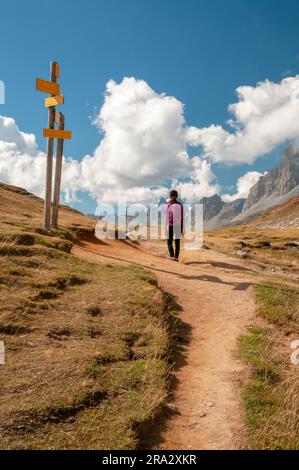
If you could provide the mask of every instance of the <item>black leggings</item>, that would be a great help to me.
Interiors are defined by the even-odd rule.
[[[175,251],[174,253],[173,245],[173,226],[169,226],[167,244],[170,257],[178,259],[177,258],[179,257],[180,249],[180,238],[176,238],[174,241],[175,241]]]

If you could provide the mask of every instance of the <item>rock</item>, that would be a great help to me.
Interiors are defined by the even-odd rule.
[[[271,243],[269,241],[263,240],[264,241],[260,241],[253,246],[256,248],[271,248]]]
[[[166,403],[165,406],[166,407],[173,413],[176,414],[180,414],[180,413],[177,408],[175,404],[173,403]]]
[[[213,407],[214,406],[214,402],[207,402],[206,405],[208,407]]]
[[[127,232],[126,235],[126,239],[128,239],[132,241],[134,241],[138,240],[138,234],[134,231],[130,232]]]
[[[243,241],[242,240],[240,241],[236,244],[236,249],[242,249],[248,247],[249,247],[249,245]]]
[[[235,253],[237,256],[243,259],[250,257],[248,256],[250,255],[246,252],[241,250],[237,250]]]
[[[299,246],[299,242],[297,241],[291,241],[284,244],[285,247],[296,247],[298,248]]]

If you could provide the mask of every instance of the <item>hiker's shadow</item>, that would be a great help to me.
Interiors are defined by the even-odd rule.
[[[246,290],[253,284],[250,282],[243,282],[225,281],[219,277],[205,274],[201,275],[190,276],[181,274],[178,275],[181,277],[187,280],[197,280],[215,283],[228,285],[233,286],[233,290]]]
[[[229,263],[217,261],[207,260],[209,261],[185,261],[184,265],[204,265],[208,264],[214,267],[219,268],[231,270],[243,271],[250,272],[253,270],[251,269],[240,265]]]

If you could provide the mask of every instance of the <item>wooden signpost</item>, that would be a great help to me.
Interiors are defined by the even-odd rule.
[[[64,95],[57,95],[52,97],[46,98],[45,99],[45,107],[49,107],[54,106],[61,104],[64,104]]]
[[[56,155],[55,178],[53,200],[52,223],[52,227],[57,228],[58,220],[59,201],[60,197],[61,177],[62,166],[63,148],[63,142],[64,142],[63,138],[58,138],[57,142]],[[55,121],[59,128],[59,131],[62,132],[64,131],[64,117],[63,113],[59,113],[55,112]]]
[[[54,66],[52,71],[52,64],[56,64],[53,62],[51,62],[51,70],[50,72],[52,80],[51,81],[47,81],[39,78],[36,79],[36,90],[54,95],[59,95],[60,93],[60,85],[56,83],[55,83],[57,78],[58,78],[55,74],[55,68]]]
[[[59,130],[53,129],[49,129],[45,128],[43,131],[44,138],[45,137],[49,138],[66,139],[71,139],[71,131],[64,130],[58,129]]]
[[[44,207],[44,226],[48,231],[52,227],[57,229],[60,192],[63,149],[63,143],[64,139],[71,139],[72,135],[71,131],[64,130],[64,117],[62,113],[57,113],[55,107],[60,104],[64,104],[64,95],[60,95],[60,84],[56,83],[60,73],[60,68],[56,61],[51,61],[50,66],[50,81],[39,78],[36,79],[36,90],[50,94],[50,97],[45,99],[45,107],[48,108],[48,128],[44,128],[43,134],[47,139],[47,153],[46,176],[45,202]],[[53,165],[53,150],[55,137],[57,139],[56,158],[53,204],[52,221],[51,218],[52,177]],[[59,127],[55,130],[55,123]]]

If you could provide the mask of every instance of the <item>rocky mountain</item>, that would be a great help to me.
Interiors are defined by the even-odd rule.
[[[216,194],[210,197],[203,197],[200,201],[201,204],[203,204],[203,215],[204,221],[207,221],[213,218],[219,214],[225,204],[222,200],[220,196]]]
[[[266,175],[261,177],[255,185],[251,189],[244,205],[244,212],[264,198],[267,198],[273,196],[281,196],[285,195],[295,188],[299,183],[299,147],[290,147],[285,150],[282,161],[279,165],[269,170]]]
[[[236,217],[242,210],[244,203],[244,199],[239,199],[230,203],[226,203],[222,200],[220,196],[216,194],[210,197],[203,197],[199,202],[203,204],[203,208],[204,230],[211,230],[229,225],[232,219]]]
[[[230,224],[233,219],[240,214],[242,210],[244,205],[245,199],[238,199],[228,203],[223,203],[222,207],[219,213],[213,217],[209,219],[204,219],[204,230],[212,230],[224,227]]]
[[[290,146],[285,151],[281,163],[271,169],[263,176],[258,181],[251,189],[246,200],[242,199],[227,203],[224,203],[219,195],[215,195],[211,197],[205,197],[200,200],[203,206],[204,230],[211,230],[245,222],[253,219],[266,210],[272,207],[285,203],[291,199],[299,196],[299,146]]]
[[[285,150],[281,163],[277,166],[269,170],[266,175],[261,177],[255,185],[251,189],[242,211],[238,216],[233,219],[232,223],[236,223],[245,222],[254,218],[265,210],[277,205],[282,204],[299,195],[299,146],[291,146]]]

